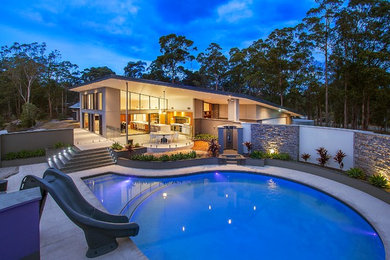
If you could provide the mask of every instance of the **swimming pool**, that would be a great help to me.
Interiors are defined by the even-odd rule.
[[[117,214],[121,212],[131,217],[131,221],[137,222],[140,226],[139,236],[132,238],[144,254],[151,259],[260,259],[385,259],[384,247],[379,236],[369,223],[356,212],[336,199],[321,192],[304,185],[283,179],[269,176],[239,172],[211,172],[181,177],[159,179],[153,178],[137,178],[111,174],[85,179],[86,183],[109,212]]]

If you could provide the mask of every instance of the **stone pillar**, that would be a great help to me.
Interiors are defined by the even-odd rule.
[[[239,99],[233,99],[233,98],[228,100],[228,120],[231,121],[238,122],[239,120]]]
[[[218,143],[220,146],[219,153],[222,154],[224,149],[224,126],[218,126]]]
[[[237,153],[239,154],[243,154],[243,128],[241,127],[237,127]]]

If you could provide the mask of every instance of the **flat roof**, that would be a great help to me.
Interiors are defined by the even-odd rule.
[[[302,114],[285,107],[276,104],[260,98],[244,94],[230,92],[210,89],[199,87],[183,85],[151,80],[126,77],[127,76],[109,75],[104,77],[85,83],[72,87],[70,90],[77,92],[81,92],[104,87],[108,87],[122,90],[126,90],[126,82],[128,82],[129,87],[129,91],[158,97],[163,97],[164,92],[168,99],[180,98],[180,96],[190,95],[194,98],[203,100],[210,103],[217,104],[226,104],[228,98],[236,98],[240,100],[240,104],[254,104],[261,105],[265,107],[277,110],[281,109],[283,113],[287,113],[293,116],[302,116]],[[150,86],[154,86],[151,89]]]

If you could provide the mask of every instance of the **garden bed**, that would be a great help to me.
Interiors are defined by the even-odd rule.
[[[369,194],[389,204],[390,204],[390,194],[385,190],[374,186],[365,181],[359,179],[355,179],[348,176],[343,172],[339,170],[329,168],[302,162],[292,161],[285,161],[273,159],[265,159],[264,164],[270,166],[280,167],[304,172],[312,174],[329,179],[333,180],[357,189]],[[257,160],[256,158],[252,160]]]
[[[31,164],[42,163],[46,162],[46,156],[42,156],[38,157],[33,157],[21,159],[7,160],[5,160],[1,161],[1,167],[5,167],[20,166],[27,165]]]

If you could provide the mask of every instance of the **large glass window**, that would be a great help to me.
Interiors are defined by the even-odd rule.
[[[101,91],[100,93],[99,91],[96,95],[96,109],[101,110],[103,110],[103,99]]]
[[[94,109],[94,94],[88,94],[88,98],[87,103],[88,101],[87,105],[87,109]]]
[[[141,100],[140,98],[141,104],[141,109],[149,109],[149,96],[143,95],[141,95]]]
[[[159,99],[160,101],[160,109],[167,109],[167,104],[166,99],[161,98]]]
[[[121,91],[120,96],[120,106],[121,110],[126,110],[126,93],[125,91]],[[130,104],[130,98],[131,94],[129,91],[128,96],[128,107],[129,111],[131,109]]]
[[[139,105],[140,98],[140,94],[135,93],[131,93],[131,108],[132,110],[136,110],[140,109],[140,103]]]
[[[159,109],[159,99],[156,97],[150,97],[150,109]]]
[[[84,122],[83,128],[88,129],[89,127],[89,114],[87,113],[83,113],[83,118],[84,116],[83,120],[83,124]]]

